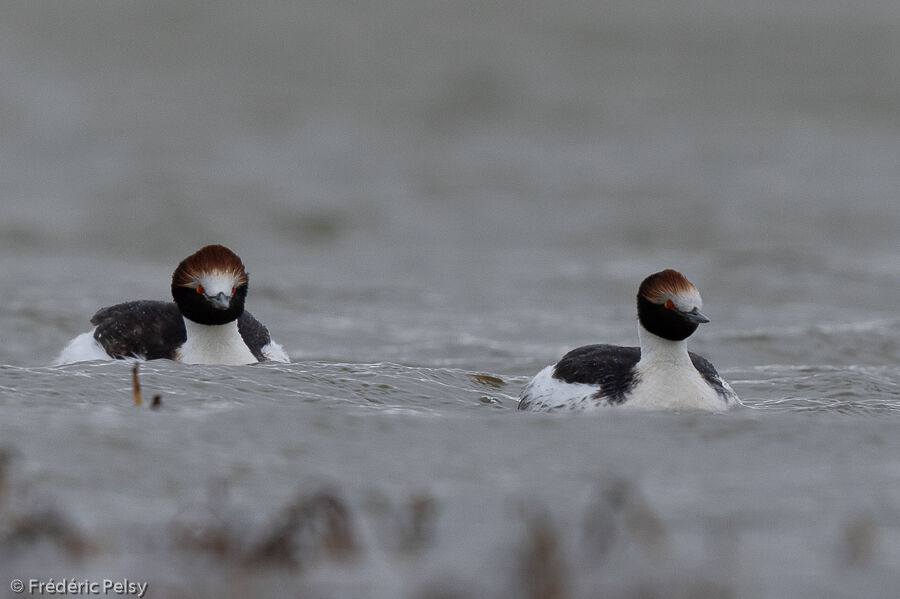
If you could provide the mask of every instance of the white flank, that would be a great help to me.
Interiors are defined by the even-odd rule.
[[[574,409],[587,409],[601,406],[603,401],[591,397],[599,391],[599,387],[582,383],[569,383],[554,377],[555,365],[550,365],[541,370],[528,384],[522,394],[522,398],[526,398],[529,409],[540,411],[557,408]]]
[[[87,361],[102,360],[112,360],[113,358],[109,356],[99,343],[94,338],[94,328],[91,331],[80,334],[71,340],[63,349],[55,361],[53,365],[61,365]]]
[[[177,351],[177,359],[182,362],[192,364],[207,364],[240,365],[256,363],[257,360],[244,341],[239,332],[236,320],[222,325],[202,325],[184,318],[187,340]]]
[[[274,341],[270,341],[267,345],[263,346],[261,350],[263,355],[267,360],[284,363],[289,363],[291,360],[281,345]]]

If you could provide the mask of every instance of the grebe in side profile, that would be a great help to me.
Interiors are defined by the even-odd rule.
[[[740,403],[737,395],[707,359],[687,350],[686,340],[700,324],[710,322],[701,312],[702,300],[696,287],[678,271],[667,269],[649,276],[641,283],[637,296],[640,348],[608,345],[590,345],[571,350],[557,364],[544,368],[524,387],[518,406],[520,410],[546,411],[555,410],[571,410],[618,406],[649,409],[687,409],[722,411]]]
[[[266,327],[244,309],[248,286],[248,275],[240,258],[229,249],[221,245],[207,245],[183,260],[172,274],[171,289],[174,302],[148,300],[132,301],[100,309],[91,319],[94,329],[75,338],[63,349],[56,363],[63,364],[89,360],[136,358],[148,360],[164,358],[192,364],[221,364],[230,365],[249,364],[269,360],[288,363],[289,358],[280,345],[272,341]]]

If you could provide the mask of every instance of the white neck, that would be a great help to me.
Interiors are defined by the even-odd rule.
[[[256,359],[242,338],[238,329],[237,320],[221,325],[202,325],[185,318],[184,322],[187,336],[185,343],[178,349],[178,359],[184,363],[197,364],[213,364],[238,365],[256,363]]]
[[[651,333],[641,326],[639,330],[641,345],[641,358],[635,368],[638,376],[633,396],[627,405],[638,408],[659,409],[698,409],[718,411],[727,407],[719,396],[693,365],[688,352],[686,340],[678,341],[667,340]]]
[[[666,364],[670,366],[678,366],[691,363],[686,340],[676,341],[667,340],[648,331],[643,325],[639,325],[639,337],[641,349],[640,363],[645,365],[652,364]]]

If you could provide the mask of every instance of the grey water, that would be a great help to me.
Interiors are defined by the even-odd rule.
[[[15,580],[129,580],[149,583],[148,597],[816,597],[894,597],[900,581],[900,315],[900,202],[900,4],[874,1],[509,2],[153,2],[0,2],[0,594]],[[732,384],[746,405],[726,414],[654,413],[524,414],[514,410],[527,377],[579,344],[636,344],[634,296],[641,278],[666,266],[680,269],[700,288],[710,320],[690,341]],[[225,243],[242,257],[251,275],[248,306],[292,356],[291,364],[199,368],[157,360],[140,366],[144,405],[134,406],[130,362],[51,366],[56,354],[100,306],[133,299],[166,299],[171,271],[180,260],[206,243]]]

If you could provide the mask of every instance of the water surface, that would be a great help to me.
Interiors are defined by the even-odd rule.
[[[127,578],[150,582],[150,597],[814,597],[891,597],[900,582],[900,482],[897,269],[900,10],[882,3],[765,2],[606,3],[459,4],[394,0],[367,7],[324,2],[229,4],[197,1],[144,4],[96,1],[9,3],[0,8],[0,268],[0,449],[0,578]],[[515,399],[530,375],[585,342],[636,344],[634,297],[640,279],[666,266],[681,269],[701,290],[711,322],[692,337],[691,349],[710,357],[747,405],[728,414],[519,414]],[[129,299],[166,299],[170,273],[182,258],[212,241],[233,247],[252,273],[248,306],[292,356],[292,364],[202,368],[157,361],[141,366],[145,405],[133,406],[130,363],[48,366],[67,339],[85,330],[96,308]]]

